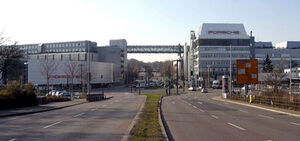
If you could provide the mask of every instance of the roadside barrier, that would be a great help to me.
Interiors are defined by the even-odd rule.
[[[275,107],[283,108],[292,110],[299,111],[300,109],[300,95],[293,94],[289,95],[290,94],[287,94],[283,95],[234,95],[227,97],[230,99],[234,100],[238,100],[246,102],[260,104],[269,105]]]
[[[97,101],[104,100],[105,99],[104,94],[88,94],[86,98],[88,102]]]

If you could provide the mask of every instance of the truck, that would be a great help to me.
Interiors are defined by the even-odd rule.
[[[213,80],[212,87],[214,89],[221,89],[222,87],[222,81],[220,80]]]

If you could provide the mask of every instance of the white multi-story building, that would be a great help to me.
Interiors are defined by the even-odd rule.
[[[194,51],[194,74],[201,78],[212,81],[214,79],[221,79],[221,76],[225,74],[229,74],[230,62],[230,54],[232,54],[232,66],[234,67],[237,59],[251,59],[250,44],[250,36],[246,32],[243,24],[218,24],[204,23],[200,28],[196,41],[196,45]]]
[[[70,64],[76,64],[76,73],[74,76],[74,84],[82,84],[83,77],[82,73],[87,72],[88,62],[88,56],[90,56],[90,60],[91,84],[97,87],[102,84],[119,83],[123,75],[124,71],[124,60],[126,55],[124,55],[124,47],[115,45],[111,46],[103,47],[97,47],[97,43],[85,40],[85,41],[60,42],[50,43],[34,44],[18,45],[25,55],[24,59],[28,61],[28,82],[32,82],[36,85],[45,85],[46,81],[45,74],[43,74],[43,70],[42,66],[45,65],[45,60],[49,61],[56,66],[55,70],[50,74],[51,81],[50,82],[51,85],[64,85],[70,83],[70,77],[67,72]],[[124,43],[124,40],[114,40],[114,42],[119,42]]]

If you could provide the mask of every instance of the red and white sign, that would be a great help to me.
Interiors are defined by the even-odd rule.
[[[71,76],[69,75],[50,75],[50,78],[56,79],[67,78],[71,78]],[[74,76],[72,77],[78,79],[82,77],[79,75],[75,75],[77,76]]]
[[[238,34],[241,32],[237,31],[208,31],[208,34]]]

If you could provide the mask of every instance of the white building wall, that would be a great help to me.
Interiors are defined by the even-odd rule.
[[[94,84],[105,83],[109,83],[118,82],[119,80],[117,75],[113,73],[120,68],[115,65],[110,63],[96,62],[91,62],[91,83]],[[40,60],[35,60],[29,59],[28,62],[28,82],[32,82],[33,84],[40,85],[44,85],[47,83],[46,76],[42,73],[42,69],[41,64],[44,63]],[[57,69],[53,72],[52,77],[50,80],[50,84],[52,85],[67,84],[67,75],[66,71],[67,69],[67,65],[65,65],[71,61],[66,61],[50,60],[53,61],[57,64]],[[81,82],[80,74],[81,74],[80,64],[82,64],[83,68],[83,73],[84,71],[87,63],[84,61],[77,61],[78,63],[78,72],[75,76],[74,80],[74,84],[80,84]],[[113,78],[114,74],[116,77],[114,81]]]

